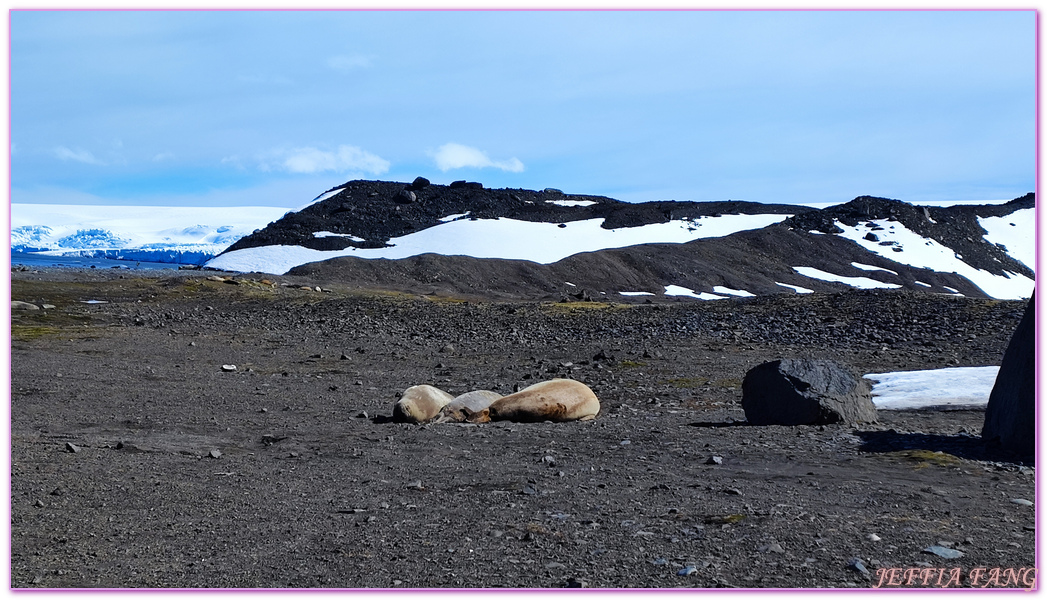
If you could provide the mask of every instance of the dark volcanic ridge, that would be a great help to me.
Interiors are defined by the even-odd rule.
[[[1004,248],[988,242],[978,217],[998,217],[1036,206],[1032,192],[1005,204],[940,207],[916,206],[903,201],[865,196],[822,210],[803,206],[736,201],[628,203],[601,196],[566,194],[558,190],[487,189],[478,183],[459,181],[448,186],[432,184],[420,177],[412,183],[355,180],[327,191],[311,204],[234,243],[226,252],[255,247],[288,245],[323,251],[386,247],[392,239],[445,223],[449,218],[488,219],[507,218],[534,222],[559,223],[600,218],[606,230],[732,214],[786,214],[792,216],[777,224],[720,237],[698,239],[684,243],[654,243],[575,254],[549,265],[530,261],[427,254],[400,259],[367,259],[347,256],[296,266],[286,273],[322,281],[345,283],[361,288],[516,299],[557,299],[642,301],[665,297],[668,286],[680,286],[697,294],[739,290],[758,295],[852,290],[851,285],[803,276],[794,267],[810,267],[839,276],[867,279],[913,291],[988,297],[993,296],[959,273],[913,267],[887,258],[892,253],[877,254],[842,236],[838,224],[867,227],[866,239],[900,253],[903,249],[890,240],[880,241],[882,224],[896,224],[950,249],[969,266],[1007,279],[1016,274],[1033,279],[1033,270],[1008,255]],[[337,234],[317,238],[317,231]]]
[[[471,220],[506,218],[531,222],[562,223],[598,218],[604,218],[603,229],[612,229],[724,214],[793,214],[817,210],[807,207],[739,201],[706,202],[670,201],[631,203],[600,196],[569,194],[550,188],[539,191],[519,189],[486,189],[480,183],[460,181],[447,185],[431,184],[421,177],[411,184],[363,180],[350,181],[318,196],[319,200],[299,211],[291,213],[233,244],[225,252],[253,247],[275,245],[295,245],[322,251],[341,250],[349,247],[374,248],[386,246],[389,240],[441,224],[445,217],[467,214]],[[317,238],[312,234],[319,231],[355,236],[364,242],[336,236]],[[580,203],[573,205],[562,205],[555,202]]]

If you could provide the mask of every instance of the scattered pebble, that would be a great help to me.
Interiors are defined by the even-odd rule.
[[[676,572],[678,576],[688,576],[693,574],[697,572],[697,567],[694,565],[688,565]]]
[[[874,533],[870,533],[865,536],[868,541],[876,542],[881,541],[881,537]]]
[[[771,544],[762,546],[758,548],[758,551],[762,553],[783,553],[785,552],[783,548],[779,543],[776,542]]]
[[[216,449],[212,449],[209,453],[209,457],[216,459],[221,457],[222,456],[222,452],[220,450]]]
[[[414,480],[410,482],[404,487],[411,489],[424,490],[423,485],[421,480]]]
[[[1016,498],[1011,500],[1012,503],[1023,506],[1033,506],[1034,504],[1033,502],[1026,499],[1020,498]]]
[[[630,445],[631,443],[631,441],[627,439],[626,440],[622,440],[620,443],[621,446]]]
[[[707,460],[705,464],[714,465],[721,465],[723,462],[723,458],[719,456],[710,456]]]
[[[82,450],[80,447],[68,441],[65,445],[65,451],[72,453],[78,453]]]
[[[236,365],[228,364],[224,364],[221,366],[221,370],[225,372],[233,372],[237,370],[237,369]]]

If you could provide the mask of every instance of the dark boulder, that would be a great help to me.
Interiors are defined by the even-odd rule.
[[[431,182],[427,179],[420,176],[415,178],[409,187],[410,190],[420,190],[425,188],[429,186]]]
[[[406,189],[402,189],[396,196],[395,201],[400,204],[410,204],[415,202],[417,198],[414,192]]]
[[[1006,450],[1022,456],[1034,454],[1035,444],[1035,305],[1033,295],[1005,351],[1001,366],[987,405],[982,434],[983,441],[997,443]]]
[[[761,364],[748,371],[742,383],[743,393],[742,405],[748,422],[754,425],[809,425],[816,424],[873,422],[877,420],[876,409],[871,399],[871,383],[852,373],[846,366],[830,360],[784,359]]]

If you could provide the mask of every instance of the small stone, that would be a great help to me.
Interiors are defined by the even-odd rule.
[[[847,564],[847,568],[855,571],[867,578],[871,577],[870,573],[860,558],[851,558]]]
[[[932,545],[922,550],[922,552],[936,555],[948,559],[953,559],[963,557],[964,553],[960,551],[938,545]]]
[[[719,456],[710,456],[707,460],[705,464],[714,465],[721,465],[723,462],[723,458]]]
[[[20,301],[12,301],[11,306],[12,310],[28,310],[32,311],[39,310],[41,308],[34,304],[26,302]]]
[[[36,507],[40,507],[41,508],[45,506],[45,504],[39,499],[34,502],[34,506]]]
[[[1010,501],[1016,505],[1027,506],[1032,506],[1035,504],[1027,499],[1019,498],[1015,498]]]
[[[620,443],[621,446],[630,445],[631,443],[631,441],[627,439],[626,440],[622,440]]]
[[[444,353],[451,354],[455,352],[455,347],[451,344],[447,344],[443,346],[438,350],[442,353]]]
[[[356,418],[360,418],[365,419],[369,418],[368,412],[364,411],[359,413],[356,416]]]
[[[65,446],[65,451],[72,453],[78,453],[82,450],[80,447],[68,441]]]
[[[651,561],[653,565],[658,566],[663,566],[668,564],[668,563],[667,559],[663,558],[658,558]]]
[[[350,356],[344,353],[342,353],[340,357],[340,360],[352,360]]]
[[[221,451],[217,449],[213,449],[208,452],[210,457],[216,459],[221,457],[222,455]]]
[[[414,480],[405,485],[409,489],[413,489],[420,490],[424,489],[423,485],[421,480]]]
[[[728,488],[724,490],[725,493],[731,495],[742,495],[742,492],[736,488]]]
[[[221,370],[224,372],[233,372],[237,370],[237,366],[230,364],[225,364],[221,366]]]
[[[556,461],[554,457],[550,455],[549,455],[542,457],[542,462],[549,465],[552,465],[556,463]]]
[[[688,576],[693,574],[697,572],[697,567],[694,565],[688,565],[676,572],[677,576]]]
[[[762,553],[785,553],[784,548],[778,543],[776,542],[771,544],[762,546],[758,548],[758,551]]]
[[[881,537],[874,533],[870,533],[865,536],[865,537],[868,541],[875,542],[881,541]]]
[[[588,588],[588,583],[586,580],[574,578],[570,578],[565,583],[565,588]]]

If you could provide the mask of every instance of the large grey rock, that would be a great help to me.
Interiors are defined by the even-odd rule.
[[[762,364],[750,370],[744,378],[742,404],[748,423],[756,425],[796,425],[873,422],[877,420],[876,408],[871,399],[871,384],[866,380],[853,374],[846,366],[831,360],[783,359]]]
[[[1005,352],[1000,369],[988,402],[981,436],[986,442],[997,443],[1005,449],[1020,455],[1030,455],[1034,453],[1035,443],[1035,302],[1033,296]]]

